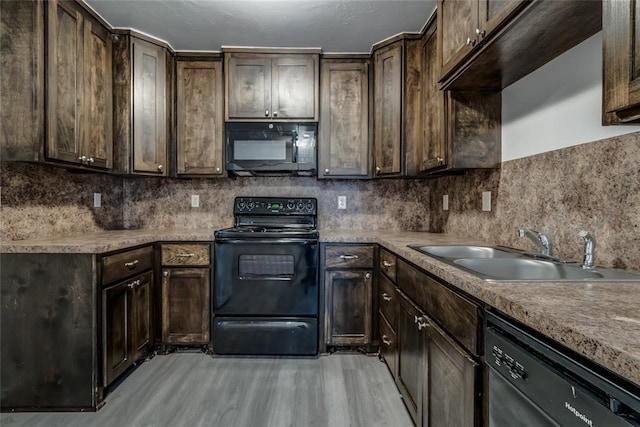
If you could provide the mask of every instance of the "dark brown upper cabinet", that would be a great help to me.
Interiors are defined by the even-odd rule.
[[[370,162],[371,154],[369,138],[369,59],[323,59],[321,67],[321,104],[319,138],[320,142],[318,173],[318,178],[371,178]]]
[[[318,120],[319,76],[319,49],[300,49],[290,50],[286,53],[273,50],[268,52],[258,49],[237,49],[223,48],[225,52],[225,61],[226,79],[225,90],[226,108],[225,119],[229,121],[269,121]]]
[[[417,160],[414,153],[422,138],[421,113],[421,52],[419,34],[400,34],[373,47],[374,73],[374,139],[374,177],[414,176],[417,172]]]
[[[640,6],[637,1],[625,0],[603,0],[603,124],[607,125],[616,124],[640,124]]]
[[[176,170],[177,176],[204,176],[219,177],[224,176],[224,149],[223,86],[222,63],[221,58],[216,60],[177,60],[176,81],[176,161],[177,165]]]
[[[167,176],[167,141],[170,134],[169,106],[167,101],[171,86],[171,66],[172,58],[163,47],[126,33],[120,33],[114,45],[114,133],[115,159],[119,173]]]
[[[442,89],[463,90],[501,90],[540,67],[602,29],[602,6],[600,1],[568,0],[561,1],[551,0],[530,1],[526,0],[438,0],[438,9],[440,85]]]

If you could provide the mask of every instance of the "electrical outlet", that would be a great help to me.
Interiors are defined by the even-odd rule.
[[[449,209],[449,196],[447,195],[443,195],[443,209],[444,211],[448,211]]]
[[[192,195],[191,198],[191,207],[193,208],[197,208],[200,206],[199,195]]]
[[[93,207],[96,208],[100,208],[101,206],[101,193],[93,193]]]
[[[491,211],[491,192],[489,191],[484,191],[486,192],[482,192],[482,211]]]
[[[338,196],[338,209],[346,209],[347,202],[346,200],[346,196]]]

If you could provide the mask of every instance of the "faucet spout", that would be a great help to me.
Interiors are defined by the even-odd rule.
[[[549,238],[544,234],[540,232],[530,229],[518,229],[518,237],[526,237],[533,242],[540,251],[540,253],[546,256],[551,256],[551,244]]]
[[[579,232],[579,236],[583,238],[584,242],[584,251],[582,267],[584,269],[594,269],[594,254],[595,242],[592,236],[591,236],[587,230],[583,230]]]

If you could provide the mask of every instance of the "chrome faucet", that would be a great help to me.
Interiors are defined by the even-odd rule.
[[[549,238],[544,234],[540,232],[530,229],[518,229],[518,237],[526,237],[530,239],[536,246],[540,251],[541,254],[547,256],[551,256],[551,244]]]
[[[595,242],[592,236],[591,236],[587,230],[583,230],[579,232],[579,236],[583,238],[584,242],[584,252],[582,266],[583,269],[594,269],[594,252]]]

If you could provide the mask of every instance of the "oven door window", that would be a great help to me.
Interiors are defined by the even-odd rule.
[[[295,273],[295,259],[293,255],[276,255],[266,254],[256,255],[252,254],[250,255],[244,254],[239,256],[238,261],[238,271],[239,279],[244,280],[262,280],[266,279],[273,280],[293,280]]]

